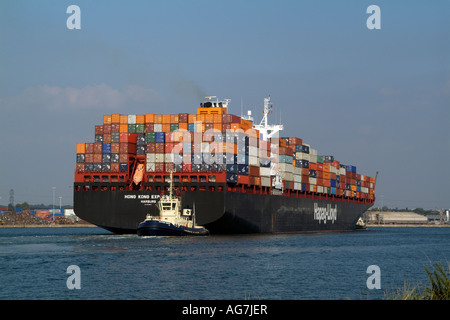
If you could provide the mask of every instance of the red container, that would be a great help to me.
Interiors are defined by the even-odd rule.
[[[111,126],[111,133],[116,132],[120,132],[120,124],[118,123],[112,123]]]
[[[289,145],[302,145],[303,143],[302,139],[294,137],[289,137]]]
[[[238,175],[238,183],[241,184],[250,184],[249,176],[243,175]]]
[[[103,145],[102,143],[94,143],[94,147],[93,152],[95,154],[101,153],[100,154],[102,153],[102,149]]]
[[[240,125],[241,119],[241,118],[232,114],[223,114],[222,122],[225,124],[235,123],[239,123]]]
[[[164,153],[165,147],[165,143],[155,143],[155,153]]]
[[[188,123],[188,113],[180,113],[178,116],[178,122],[181,123]]]
[[[119,162],[122,163],[128,163],[129,158],[128,154],[122,153],[120,154],[119,155]]]
[[[154,123],[146,123],[145,126],[145,131],[148,132],[154,132]]]
[[[121,132],[120,135],[120,140],[118,141],[123,142],[132,143],[136,144],[137,142],[137,134],[135,133]]]
[[[164,152],[167,153],[172,153],[173,149],[175,145],[175,144],[171,142],[167,142],[166,141],[165,146]]]
[[[150,143],[147,143],[147,153],[156,153],[156,143],[152,142],[148,142]]]
[[[111,163],[111,170],[109,171],[114,172],[119,172],[119,163]]]
[[[260,175],[260,171],[259,169],[261,168],[254,166],[249,166],[249,175],[255,177]]]
[[[95,128],[95,132],[96,136],[98,134],[103,134],[104,130],[103,129],[103,125],[96,125]]]
[[[119,148],[119,152],[123,154],[135,154],[136,152],[136,144],[134,143],[129,143],[121,142]]]
[[[183,164],[183,172],[192,172],[192,164]]]
[[[111,143],[111,153],[120,153],[120,143]]]
[[[164,172],[164,163],[160,163],[159,162],[155,163],[155,172]]]
[[[102,154],[94,154],[93,157],[93,162],[96,163],[102,163]]]
[[[93,154],[94,152],[94,143],[86,143],[86,154]]]

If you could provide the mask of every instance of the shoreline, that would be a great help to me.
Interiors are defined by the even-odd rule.
[[[77,228],[84,227],[98,227],[98,226],[91,224],[72,224],[74,225],[66,224],[55,224],[49,225],[41,224],[43,225],[37,224],[20,224],[16,225],[0,225],[0,228],[62,228],[73,227]]]
[[[49,225],[39,224],[30,224],[26,225],[19,224],[21,225],[0,225],[0,229],[3,228],[68,228],[72,227],[77,228],[85,227],[92,228],[99,227],[92,224],[72,224],[74,225],[66,224],[53,224]],[[436,227],[441,228],[450,227],[450,224],[420,224],[367,224],[366,226],[367,228],[374,227],[419,227],[432,228]]]
[[[450,227],[450,224],[366,224],[367,228],[372,227],[423,227],[428,228],[439,227]]]

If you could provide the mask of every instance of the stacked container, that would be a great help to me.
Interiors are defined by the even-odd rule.
[[[144,163],[147,174],[166,173],[170,171],[188,173],[208,173],[221,172],[226,173],[226,183],[271,188],[273,175],[278,172],[282,180],[284,190],[301,191],[329,195],[345,196],[372,199],[374,194],[374,179],[357,173],[355,166],[342,164],[329,155],[320,156],[317,151],[298,137],[273,138],[269,141],[260,140],[259,130],[254,129],[251,121],[227,113],[221,108],[198,108],[198,114],[163,114],[127,115],[113,114],[103,116],[103,125],[95,125],[94,142],[88,143],[78,143],[76,149],[76,171],[80,173],[84,172],[123,173],[129,174],[131,161],[138,158]]]

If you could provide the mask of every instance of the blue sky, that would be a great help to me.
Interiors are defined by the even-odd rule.
[[[271,96],[275,110],[273,120],[285,124],[284,136],[297,136],[325,155],[332,155],[344,164],[355,165],[361,174],[372,176],[379,171],[376,191],[379,205],[383,204],[393,207],[410,207],[439,208],[450,207],[449,169],[450,143],[450,22],[448,15],[450,3],[446,1],[265,1],[235,0],[133,1],[4,1],[0,2],[0,198],[0,204],[8,204],[10,188],[15,190],[15,202],[52,203],[52,186],[64,204],[71,204],[76,142],[93,142],[95,124],[102,124],[102,115],[116,113],[130,114],[194,112],[205,94],[231,99],[230,112],[240,115],[242,98],[244,110],[251,109],[259,121],[264,97]],[[81,8],[81,30],[70,30],[66,28],[67,7],[74,4]],[[377,4],[381,10],[381,30],[369,30],[366,25],[368,5]]]

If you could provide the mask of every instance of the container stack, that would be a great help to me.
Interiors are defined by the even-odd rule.
[[[129,174],[131,162],[138,158],[144,163],[147,175],[165,173],[170,171],[186,173],[208,173],[221,172],[226,173],[226,183],[263,187],[271,187],[274,172],[280,174],[284,190],[301,191],[322,194],[372,199],[374,194],[374,179],[357,173],[355,166],[342,164],[329,155],[322,156],[308,144],[298,137],[273,138],[269,141],[260,140],[259,130],[253,129],[253,122],[228,113],[221,108],[198,108],[198,114],[163,114],[127,115],[115,114],[103,116],[103,125],[95,125],[94,142],[88,143],[78,143],[76,147],[76,173],[119,173]]]

